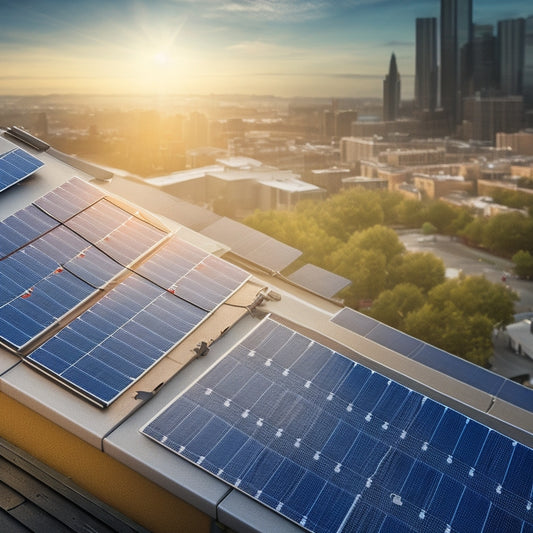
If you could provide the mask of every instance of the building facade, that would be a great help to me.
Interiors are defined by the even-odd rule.
[[[523,87],[524,105],[527,110],[533,110],[533,15],[527,18],[525,22],[524,47],[524,59],[523,82]]]
[[[522,128],[523,122],[523,96],[490,97],[482,97],[478,95],[476,96],[463,99],[463,109],[464,119],[469,127],[468,134],[469,138],[480,141],[484,141],[495,142],[497,132],[503,132],[510,133],[517,132]]]
[[[416,25],[415,91],[415,105],[420,110],[425,110],[434,111],[437,106],[438,69],[437,58],[437,18],[416,18]]]
[[[472,38],[473,26],[472,22],[473,4],[472,0],[441,0],[441,94],[442,106],[450,119],[450,125],[460,124],[462,117],[461,100],[467,91],[468,75],[471,65],[470,52],[470,45]]]
[[[500,90],[507,95],[518,95],[522,94],[523,65],[524,65],[524,40],[525,22],[523,18],[502,20],[498,22],[498,47]]]

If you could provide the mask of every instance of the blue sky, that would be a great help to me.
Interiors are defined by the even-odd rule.
[[[413,93],[415,22],[416,17],[439,16],[440,0],[138,0],[3,0],[0,5],[0,94],[92,93],[107,94],[207,94],[214,93],[273,94],[279,96],[379,96],[391,53],[395,51],[402,79],[402,93],[407,98]],[[474,0],[474,22],[494,24],[501,19],[533,15],[533,5],[530,0]]]

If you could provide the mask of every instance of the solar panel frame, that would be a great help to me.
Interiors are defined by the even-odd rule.
[[[22,181],[27,178],[44,165],[44,163],[15,145],[3,139],[2,146],[6,146],[9,150],[0,154],[0,193]]]
[[[251,262],[267,268],[275,273],[281,271],[302,255],[301,251],[274,239],[256,230],[245,225],[224,217],[218,220],[201,230],[202,234],[229,246],[233,253]]]
[[[26,357],[25,361],[33,365],[101,407],[107,407],[146,373],[206,318],[208,313],[158,287],[151,282],[132,273],[128,278],[114,288],[67,326]],[[126,334],[135,339],[135,343],[127,344],[122,340]],[[149,321],[151,336],[143,335]],[[143,352],[137,349],[138,344],[143,346]]]
[[[307,264],[288,276],[289,280],[327,298],[331,298],[351,283],[349,279],[343,277],[316,266],[311,264]]]
[[[334,315],[331,320],[334,323],[374,341],[433,369],[446,374],[460,381],[495,397],[529,411],[533,411],[533,390],[527,388],[493,372],[443,350],[408,335],[350,308],[345,307]]]
[[[207,311],[213,311],[227,298],[245,282],[250,278],[250,274],[242,269],[204,251],[174,235],[142,264],[135,268],[135,272],[143,276],[176,295]]]
[[[58,221],[63,222],[105,197],[105,193],[101,190],[95,187],[78,177],[74,177],[68,181],[33,202],[33,204]]]
[[[340,390],[337,376],[329,387],[318,387],[296,371],[284,374],[284,366],[276,363],[276,353],[301,334],[293,333],[286,342],[276,342],[278,330],[285,338],[285,327],[278,324],[272,329],[272,320],[267,318],[247,337],[238,343],[216,364],[140,428],[141,433],[181,457],[210,473],[309,531],[326,532],[342,530],[363,531],[394,527],[394,531],[461,531],[473,526],[479,529],[488,519],[503,524],[502,531],[510,524],[532,528],[530,466],[519,480],[518,474],[533,457],[533,450],[431,399],[368,369],[364,372],[365,390],[352,390],[351,396],[363,398],[349,402],[349,397],[331,393],[332,389]],[[401,405],[409,405],[409,398],[419,399],[398,427],[392,425],[399,415],[379,408],[391,386],[403,391]],[[309,402],[316,414],[299,408],[312,390],[316,393]],[[261,393],[258,387],[258,373],[272,384]],[[253,392],[248,405],[238,395],[246,388]],[[362,366],[353,362],[350,372]],[[266,348],[271,339],[274,343],[269,352]],[[292,375],[293,381],[278,383]],[[272,403],[266,406],[268,390]],[[334,352],[333,358],[344,357]]]

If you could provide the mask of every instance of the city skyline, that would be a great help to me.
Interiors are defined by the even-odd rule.
[[[54,0],[46,3],[30,0],[15,2],[9,0],[0,6],[0,40],[3,52],[0,61],[0,94],[39,94],[62,93],[95,94],[271,94],[277,96],[327,96],[380,97],[382,84],[391,53],[395,54],[402,79],[402,98],[414,98],[416,17],[440,17],[440,0],[419,0],[401,4],[391,0],[296,0],[234,0],[219,2],[212,0],[160,0],[156,2],[96,1],[79,6],[64,0]],[[533,15],[533,8],[525,0],[514,0],[504,3],[492,0],[474,3],[473,16],[475,24],[496,24],[501,20]]]

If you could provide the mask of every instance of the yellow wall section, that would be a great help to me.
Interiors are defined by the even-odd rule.
[[[96,497],[151,531],[164,533],[173,531],[199,533],[209,531],[211,518],[163,489],[134,471],[2,393],[0,393],[0,436],[33,456],[40,461],[71,479],[81,487]]]

